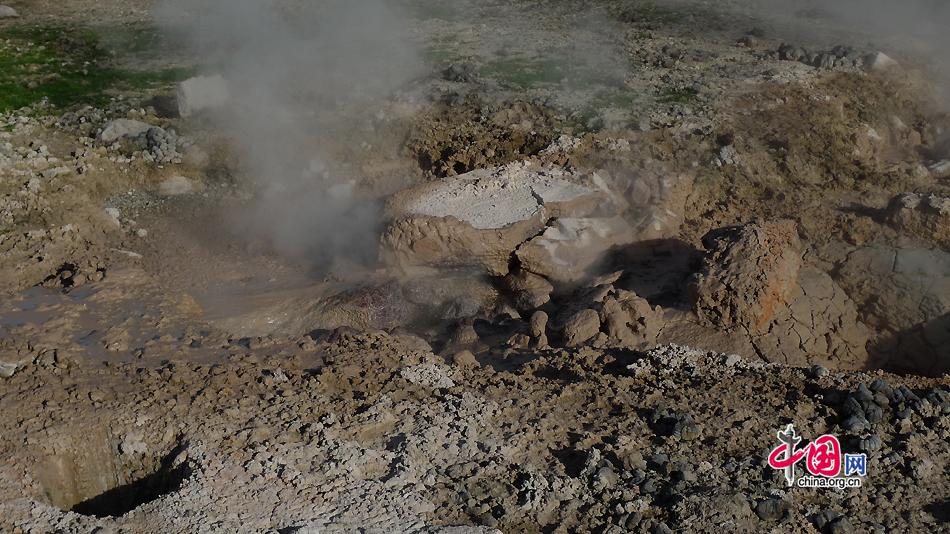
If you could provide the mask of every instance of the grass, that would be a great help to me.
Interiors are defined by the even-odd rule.
[[[657,102],[671,104],[669,103],[685,104],[692,100],[696,95],[696,93],[690,90],[664,90],[658,94],[656,98]]]
[[[607,75],[595,68],[562,58],[537,58],[533,59],[514,57],[509,57],[493,61],[484,66],[480,71],[481,75],[494,78],[501,81],[516,85],[522,89],[528,89],[541,84],[559,84],[563,82],[571,89],[580,89],[599,84],[607,85],[616,83]]]
[[[440,64],[446,62],[459,61],[465,58],[457,52],[448,48],[434,46],[430,45],[423,49],[422,53],[423,59],[426,63],[433,64]]]
[[[0,81],[0,111],[15,110],[44,101],[57,108],[66,108],[79,104],[103,105],[109,102],[114,94],[121,91],[153,89],[171,84],[194,75],[194,69],[177,67],[157,70],[134,70],[111,66],[110,48],[118,49],[127,54],[155,52],[158,35],[151,31],[108,28],[95,30],[60,27],[37,27],[31,28],[13,27],[0,30],[0,72],[4,73]]]

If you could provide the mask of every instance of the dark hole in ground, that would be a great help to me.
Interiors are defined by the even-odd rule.
[[[184,481],[192,474],[188,462],[182,462],[176,466],[175,459],[185,450],[185,445],[180,445],[161,460],[159,469],[152,474],[126,485],[111,489],[97,496],[77,504],[70,510],[76,513],[98,517],[121,516],[143,504],[153,501],[165,495],[178,490]]]

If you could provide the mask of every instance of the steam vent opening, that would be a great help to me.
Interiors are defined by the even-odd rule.
[[[124,515],[140,506],[177,491],[192,472],[188,462],[184,444],[179,444],[168,453],[151,456],[139,448],[129,455],[127,445],[109,446],[108,440],[94,437],[86,442],[74,442],[74,447],[66,448],[47,458],[43,465],[39,466],[38,473],[46,497],[50,503],[62,510],[99,518]]]

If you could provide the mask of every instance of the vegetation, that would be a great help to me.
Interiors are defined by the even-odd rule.
[[[583,64],[563,58],[536,58],[532,59],[516,57],[509,57],[490,62],[481,69],[480,74],[505,82],[516,85],[522,89],[528,89],[539,84],[558,84],[563,83],[573,89],[581,89],[590,87],[596,84],[611,85],[616,83],[609,75],[602,71],[589,65]]]
[[[664,90],[657,95],[656,100],[660,103],[667,103],[686,104],[694,98],[696,94],[694,91],[688,90]]]
[[[142,70],[115,67],[110,49],[121,48],[124,54],[148,53],[154,49],[157,33],[148,31],[110,28],[95,30],[60,27],[37,27],[31,28],[11,27],[0,30],[0,72],[4,73],[0,81],[0,111],[14,110],[43,101],[58,108],[65,108],[78,104],[104,105],[119,91],[153,89],[168,85],[194,75],[194,68],[167,68],[156,70]]]

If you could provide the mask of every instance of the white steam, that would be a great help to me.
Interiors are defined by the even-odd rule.
[[[159,9],[159,18],[169,30],[192,48],[210,74],[222,74],[228,83],[232,103],[221,116],[219,126],[231,137],[233,151],[259,186],[260,193],[255,211],[243,218],[243,228],[249,238],[263,238],[281,253],[324,262],[340,255],[375,257],[376,206],[372,200],[357,200],[352,190],[356,176],[344,176],[332,168],[325,168],[318,139],[323,134],[320,119],[360,100],[383,98],[418,74],[420,63],[404,31],[409,25],[382,1],[370,0],[297,3],[259,0],[166,0]]]

